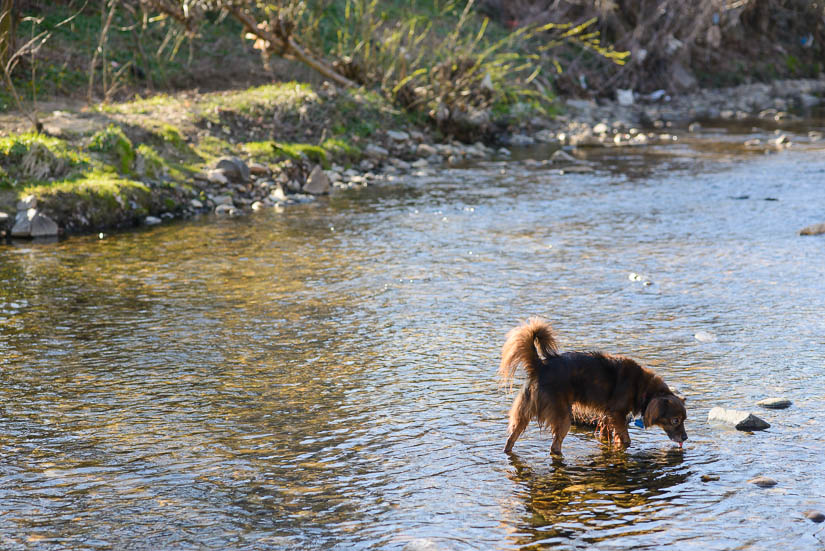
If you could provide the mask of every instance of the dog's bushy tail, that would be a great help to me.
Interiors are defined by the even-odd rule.
[[[529,378],[536,378],[541,362],[540,354],[546,358],[557,355],[558,351],[551,325],[546,321],[537,317],[532,317],[525,323],[511,330],[508,334],[502,349],[502,358],[498,372],[500,384],[503,385],[511,381],[519,366],[523,366]]]

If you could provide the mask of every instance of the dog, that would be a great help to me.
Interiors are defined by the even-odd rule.
[[[682,446],[688,438],[684,426],[687,416],[684,398],[675,395],[661,377],[630,358],[594,352],[559,352],[551,324],[540,318],[530,318],[527,322],[509,331],[502,349],[502,357],[498,372],[502,385],[511,380],[520,365],[526,371],[527,379],[514,401],[509,414],[509,434],[504,451],[510,453],[516,441],[533,418],[542,426],[549,426],[553,434],[551,453],[561,455],[562,443],[574,420],[589,418],[599,424],[595,434],[601,437],[611,437],[615,445],[626,449],[631,443],[627,428],[628,415],[641,415],[645,428],[660,426],[671,440]]]

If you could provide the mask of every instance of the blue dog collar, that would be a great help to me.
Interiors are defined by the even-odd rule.
[[[633,424],[638,427],[644,429],[645,427],[643,420],[644,419],[640,417],[638,418],[633,419]]]

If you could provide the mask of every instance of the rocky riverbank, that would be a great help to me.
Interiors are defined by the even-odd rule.
[[[325,157],[300,153],[264,163],[240,149],[237,154],[216,158],[198,171],[171,179],[162,168],[152,169],[153,156],[137,147],[134,162],[137,187],[117,191],[109,201],[89,200],[44,188],[43,193],[18,194],[16,201],[5,200],[5,208],[0,207],[0,236],[9,238],[52,237],[67,233],[97,231],[113,227],[160,224],[165,220],[211,214],[218,216],[238,216],[265,209],[282,209],[294,204],[308,202],[341,189],[349,189],[390,182],[407,175],[437,170],[441,167],[482,160],[510,158],[511,149],[545,143],[554,154],[534,161],[570,172],[592,170],[574,154],[578,147],[636,147],[675,141],[674,129],[689,131],[705,120],[720,119],[785,121],[820,107],[825,93],[825,78],[815,80],[778,81],[771,84],[754,84],[719,90],[704,90],[682,97],[669,97],[663,92],[641,96],[622,90],[615,100],[565,99],[565,113],[557,118],[526,117],[497,134],[493,143],[463,143],[437,140],[426,128],[389,129],[372,131],[361,143],[357,155],[350,155],[346,163],[325,161]],[[787,146],[787,138],[781,135],[765,145],[779,148]],[[822,139],[822,135],[812,131],[810,140]],[[35,163],[27,152],[22,163]],[[46,175],[49,164],[57,158],[47,156]]]

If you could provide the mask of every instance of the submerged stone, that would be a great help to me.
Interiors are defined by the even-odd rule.
[[[777,481],[768,477],[760,476],[747,481],[748,483],[757,485],[762,488],[769,488],[777,485]]]

